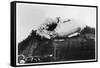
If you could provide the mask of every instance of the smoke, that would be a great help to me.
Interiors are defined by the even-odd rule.
[[[37,30],[37,34],[38,34],[45,37],[49,39],[52,37],[50,36],[54,37],[56,36],[52,36],[56,34],[56,35],[61,36],[68,36],[69,35],[73,36],[78,34],[78,32],[81,32],[86,26],[86,25],[73,19],[68,19],[66,18],[64,19],[60,17],[57,17],[53,19],[51,18],[47,18],[44,23],[40,25],[40,26]],[[51,31],[47,30],[52,28],[53,26],[54,27],[55,23],[56,24],[58,25]],[[51,25],[52,27],[50,27]],[[76,33],[76,34],[75,35],[75,33]],[[73,34],[74,35],[72,35],[72,34]],[[69,37],[70,37],[71,36],[69,36]]]

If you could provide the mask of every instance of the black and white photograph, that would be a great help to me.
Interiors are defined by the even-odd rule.
[[[13,6],[15,17],[11,19],[14,19],[16,25],[14,27],[16,32],[15,37],[16,38],[15,42],[16,42],[14,46],[15,46],[15,58],[14,62],[16,62],[15,65],[33,65],[44,64],[63,63],[67,63],[91,61],[97,61],[97,15],[97,8],[96,6],[74,5],[54,4],[40,3],[36,3],[18,2],[13,2],[15,6],[15,7]]]

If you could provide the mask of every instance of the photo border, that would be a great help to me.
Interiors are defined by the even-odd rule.
[[[10,30],[10,38],[11,36],[10,42],[11,46],[10,49],[11,47],[10,54],[11,55],[10,60],[11,61],[10,65],[14,67],[27,66],[35,66],[39,65],[37,66],[42,65],[47,65],[60,64],[64,64],[68,63],[66,64],[73,63],[77,63],[92,62],[97,62],[98,60],[98,6],[87,5],[83,5],[71,4],[66,4],[52,3],[38,2],[34,2],[20,1],[12,1],[10,4],[11,8],[10,6],[11,13],[9,14],[11,14],[10,19],[11,19],[10,28],[11,32]],[[76,61],[67,61],[62,63],[60,62],[52,62],[47,64],[47,63],[42,64],[36,63],[38,64],[34,63],[36,64],[31,63],[33,64],[25,64],[17,65],[16,60],[16,3],[21,3],[36,4],[49,5],[53,5],[66,6],[70,6],[83,7],[87,7],[96,8],[96,32],[95,30],[96,34],[94,35],[96,35],[95,39],[96,37],[96,41],[95,45],[96,43],[95,48],[95,59],[90,61],[91,60],[84,60],[78,61],[80,60]]]

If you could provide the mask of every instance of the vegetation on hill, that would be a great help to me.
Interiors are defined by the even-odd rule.
[[[74,36],[76,37],[68,38],[64,38],[64,41],[55,41],[52,39],[50,39],[50,40],[40,36],[36,34],[36,31],[32,30],[31,34],[24,40],[18,44],[18,55],[22,55],[21,54],[25,56],[25,58],[23,58],[19,59],[19,61],[20,63],[20,60],[24,60],[26,64],[27,63],[41,62],[60,61],[75,60],[81,60],[94,59],[95,57],[95,28],[92,28],[88,26],[87,25],[84,29],[84,30],[81,31],[80,35]]]

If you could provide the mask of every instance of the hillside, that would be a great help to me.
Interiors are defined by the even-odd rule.
[[[22,54],[26,57],[26,61],[24,57],[23,60],[25,60],[25,63],[43,62],[57,61],[61,61],[76,60],[81,60],[94,59],[95,57],[95,29],[88,26],[85,28],[83,28],[85,29],[81,31],[80,35],[70,38],[64,38],[64,41],[54,41],[54,39],[51,39],[49,40],[36,34],[36,31],[32,30],[31,34],[24,40],[18,44],[18,53],[19,55]],[[21,60],[23,59],[19,59],[19,63],[20,61]],[[33,61],[32,59],[33,57]]]

